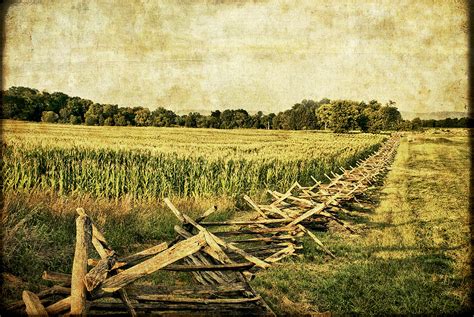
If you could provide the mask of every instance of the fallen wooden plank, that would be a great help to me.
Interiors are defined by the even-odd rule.
[[[192,272],[190,273],[194,276],[193,277],[199,284],[204,285],[211,285],[215,284],[214,280],[204,272]],[[193,256],[189,256],[183,260],[186,264],[191,265],[195,264],[194,263],[195,257]]]
[[[195,221],[199,223],[213,213],[217,211],[217,207],[215,206],[213,206],[211,207],[202,214],[204,215],[202,215],[195,220]]]
[[[307,199],[298,198],[291,195],[291,193],[283,194],[276,191],[273,191],[274,195],[281,198],[286,197],[284,198],[291,201],[295,204],[302,205],[300,206],[306,207],[310,207],[314,206],[314,203]]]
[[[190,223],[199,230],[206,233],[206,237],[209,244],[209,236],[213,240],[219,245],[240,255],[248,261],[252,262],[259,267],[263,268],[267,268],[271,265],[249,254],[237,247],[231,244],[226,243],[226,242],[209,232],[205,228],[200,225],[196,223],[189,217],[185,214],[182,215],[188,223]]]
[[[258,302],[228,303],[221,304],[217,303],[180,303],[156,302],[149,301],[145,303],[137,303],[133,306],[139,311],[148,314],[155,313],[155,311],[162,312],[170,310],[183,311],[192,311],[195,313],[206,312],[206,315],[213,315],[220,314],[223,309],[252,311],[259,308],[257,304]],[[124,309],[123,303],[113,303],[93,301],[90,306],[90,310],[94,310],[120,311]],[[240,315],[247,316],[248,312],[242,313],[241,311]],[[262,315],[260,312],[258,315]],[[186,316],[190,316],[187,313]]]
[[[100,260],[93,269],[92,269],[85,275],[84,282],[86,286],[86,289],[90,292],[95,288],[107,278],[107,274],[111,271],[114,266],[116,262],[116,256],[109,256]]]
[[[222,272],[193,272],[193,276],[200,282],[202,283],[201,278],[207,281],[211,284],[220,284],[225,283],[226,277]],[[189,256],[185,260],[189,259],[192,261],[187,264],[199,265],[203,264],[208,265],[212,263],[203,255],[205,254],[197,253]],[[177,233],[185,239],[189,238],[193,235],[185,229],[177,225],[174,228]],[[215,253],[214,249],[207,245],[201,250],[207,254],[211,257],[215,259],[219,257],[219,255]]]
[[[244,196],[243,198],[250,204],[251,208],[252,207],[264,218],[268,218],[267,216],[259,207],[249,196],[245,195]]]
[[[270,206],[275,206],[282,202],[287,198],[292,195],[292,191],[298,184],[299,186],[298,182],[295,182],[287,191],[284,195],[277,199],[276,201],[272,202]]]
[[[326,208],[328,204],[332,201],[334,201],[340,196],[336,195],[325,203],[322,203],[315,207],[309,210],[302,215],[297,218],[287,225],[287,227],[292,227],[296,225],[302,221],[316,213],[319,213]]]
[[[170,265],[163,268],[162,270],[175,271],[191,272],[192,271],[240,271],[249,269],[254,266],[254,263],[248,262],[244,263],[221,264],[215,265],[196,265],[192,266],[184,265]]]
[[[192,271],[196,276],[200,276],[208,282],[207,284],[214,285],[219,285],[229,283],[232,279],[221,271]],[[197,253],[188,257],[184,259],[186,263],[193,266],[196,265],[210,265],[211,261],[206,258],[205,254]]]
[[[46,308],[47,313],[50,315],[57,315],[66,311],[71,308],[71,297],[69,296],[47,307]]]
[[[148,295],[165,294],[181,296],[184,295],[188,295],[227,296],[231,296],[225,294],[234,293],[240,293],[246,290],[246,284],[239,282],[230,284],[212,285],[201,285],[197,286],[193,285],[189,286],[147,285],[140,285],[132,284],[126,288],[130,296],[143,295]]]
[[[25,290],[22,294],[22,297],[26,307],[26,312],[28,316],[42,316],[46,317],[49,315],[48,314],[37,295],[29,291]]]
[[[252,220],[238,221],[225,221],[205,222],[201,222],[200,224],[204,226],[215,226],[236,225],[250,225],[263,224],[267,224],[286,223],[291,222],[291,220],[285,219],[265,219],[263,220],[258,220],[250,221]]]
[[[42,279],[49,281],[65,284],[70,285],[71,281],[71,276],[70,274],[60,273],[56,272],[44,271],[42,275]]]
[[[98,285],[106,279],[108,273],[113,269],[112,267],[116,261],[115,252],[109,247],[107,242],[105,238],[98,228],[91,221],[92,225],[92,243],[99,254],[102,260],[99,267],[94,268],[91,275],[85,277],[84,283],[90,292]],[[122,289],[118,291],[123,302],[127,307],[127,309],[132,316],[136,316],[134,309],[131,305],[130,301],[127,300],[128,298],[126,291]],[[85,212],[82,208],[78,208],[77,211],[80,215],[87,216]],[[116,272],[121,272],[121,270],[117,268]]]
[[[119,291],[119,295],[124,305],[125,305],[130,316],[135,317],[137,316],[137,314],[131,302],[127,292],[123,289],[122,288],[120,293]]]
[[[322,250],[333,258],[337,258],[336,257],[330,250],[326,248],[323,244],[310,230],[306,229],[303,225],[299,224],[298,225],[299,228],[310,236]]]
[[[81,315],[85,313],[86,295],[86,288],[84,283],[84,279],[87,272],[88,249],[91,242],[92,234],[92,228],[90,218],[85,215],[81,215],[76,220],[76,241],[73,265],[72,266],[71,291],[71,299],[70,304],[71,308],[70,315]]]
[[[273,263],[278,261],[285,257],[290,255],[294,253],[295,251],[294,245],[292,244],[287,247],[281,250],[266,258],[265,259],[266,262]]]
[[[292,236],[288,235],[282,235],[280,236],[264,237],[252,238],[236,240],[232,241],[232,243],[245,243],[264,242],[274,242],[276,243],[282,241],[291,241],[293,242],[297,240]]]
[[[249,298],[233,298],[211,299],[202,298],[184,297],[179,297],[171,295],[140,295],[133,298],[142,301],[164,302],[175,303],[193,303],[202,305],[217,304],[227,304],[244,303],[255,302],[260,301],[261,297],[260,296]]]
[[[65,287],[57,285],[54,285],[54,286],[50,288],[37,293],[37,295],[40,300],[48,297],[54,295],[70,295],[70,288]],[[8,311],[12,311],[16,310],[25,306],[24,300],[20,300],[15,302],[8,305],[5,310]],[[69,282],[70,280],[70,274],[69,276]]]
[[[239,271],[248,269],[254,266],[254,263],[248,262],[244,263],[227,264],[207,265],[169,265],[161,269],[163,270],[168,271],[181,271],[185,272],[200,271]],[[89,264],[96,265],[99,263],[99,260],[93,259],[89,259],[88,262]],[[128,265],[124,262],[124,266]]]
[[[104,281],[100,289],[105,292],[114,292],[120,289],[126,285],[142,277],[152,273],[187,256],[199,251],[206,243],[203,232],[186,240],[179,242],[173,246],[159,253],[151,258],[117,274],[117,275],[110,277]]]
[[[184,219],[184,222],[192,225],[202,233],[204,233],[208,241],[208,245],[214,241],[219,245],[228,250],[231,250],[245,258],[247,260],[262,268],[268,268],[270,265],[259,259],[247,253],[234,245],[228,244],[224,241],[211,233],[205,228],[197,223],[191,218],[185,214],[178,211]],[[219,260],[221,256],[216,248],[211,248],[214,250],[214,254],[209,254]],[[171,202],[169,202],[169,205],[173,206]],[[221,262],[225,264],[227,262]]]
[[[92,243],[96,249],[102,259],[110,255],[111,249],[108,245],[105,238],[92,221],[90,217],[89,217],[92,227]],[[83,208],[77,208],[76,211],[77,212],[79,216],[87,216]]]
[[[216,232],[212,233],[213,235],[218,236],[235,236],[257,234],[259,235],[264,234],[268,234],[286,232],[291,232],[295,231],[295,227],[283,226],[285,227],[265,228],[248,228],[240,230],[232,231],[228,231]],[[289,221],[285,221],[286,224]]]
[[[345,228],[345,229],[354,234],[355,232],[351,227],[341,220],[326,212],[320,212],[320,214],[329,218],[333,220]]]
[[[129,263],[141,260],[146,258],[147,257],[155,255],[159,253],[168,248],[168,242],[164,242],[157,245],[137,253],[121,258],[120,257],[117,261],[118,263],[122,262]],[[118,267],[113,267],[116,268]]]
[[[166,204],[174,214],[180,221],[180,222],[185,223],[185,220],[181,213],[171,202],[168,198],[164,198],[164,201]]]

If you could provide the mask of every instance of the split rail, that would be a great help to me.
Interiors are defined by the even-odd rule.
[[[273,190],[267,190],[272,202],[260,205],[248,196],[243,197],[255,211],[256,216],[249,220],[207,221],[208,217],[217,210],[213,206],[200,217],[193,219],[176,208],[169,199],[165,199],[166,204],[180,222],[174,228],[177,237],[169,243],[165,242],[129,256],[119,256],[110,246],[102,233],[82,208],[77,208],[75,253],[71,274],[45,272],[42,277],[57,284],[51,288],[37,294],[24,290],[23,300],[11,305],[7,311],[26,311],[27,315],[46,316],[67,314],[74,315],[127,315],[136,316],[140,314],[174,315],[261,316],[275,316],[271,309],[249,283],[258,270],[267,268],[286,257],[294,255],[303,248],[301,237],[309,236],[328,257],[336,257],[317,237],[312,230],[326,230],[331,222],[353,234],[356,230],[339,218],[340,214],[351,213],[350,204],[362,204],[369,200],[368,190],[378,185],[388,170],[395,156],[400,137],[396,134],[383,144],[379,150],[349,169],[340,168],[339,172],[326,175],[330,183],[323,183],[315,179],[313,186],[301,186],[297,181],[283,193]],[[189,273],[196,283],[192,286],[148,285],[140,281],[159,270]],[[100,258],[93,258],[91,245]]]

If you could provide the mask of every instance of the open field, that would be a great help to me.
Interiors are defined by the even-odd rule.
[[[317,312],[376,314],[451,313],[467,311],[470,285],[468,188],[469,160],[468,139],[464,129],[452,132],[409,134],[403,138],[395,162],[382,191],[377,190],[373,195],[381,204],[374,210],[362,209],[345,216],[345,220],[357,229],[358,236],[339,231],[315,234],[338,257],[334,260],[324,256],[311,240],[306,242],[301,256],[283,261],[265,271],[260,271],[252,283],[276,312],[284,315]],[[74,247],[74,209],[79,206],[83,207],[104,231],[110,244],[121,254],[130,254],[146,246],[174,239],[173,226],[178,222],[159,199],[135,199],[130,195],[124,195],[117,199],[97,196],[89,192],[60,193],[56,190],[44,190],[37,188],[31,192],[8,190],[4,193],[5,201],[2,220],[4,248],[3,265],[7,282],[2,290],[4,300],[18,300],[23,289],[42,290],[49,283],[39,279],[43,270],[70,272]],[[199,215],[211,205],[218,204],[218,210],[211,220],[250,218],[252,213],[239,210],[234,197],[223,195],[216,197],[175,197],[173,201],[179,209],[193,217]],[[182,275],[156,274],[150,282],[186,283]],[[244,138],[253,131],[235,131]],[[16,142],[31,145],[17,136]],[[320,133],[297,132],[304,136]]]
[[[71,126],[5,121],[3,125],[3,162],[5,190],[51,190],[62,194],[79,193],[90,194],[96,197],[119,198],[126,196],[154,199],[166,196],[236,196],[245,193],[257,193],[266,187],[279,188],[287,187],[297,179],[303,184],[311,182],[311,175],[324,181],[324,174],[341,166],[347,167],[375,150],[386,137],[378,135],[362,134],[336,135],[318,132],[237,130],[228,131],[205,129],[102,127]]]
[[[273,267],[257,276],[255,285],[275,310],[284,314],[301,314],[315,311],[341,314],[354,313],[369,315],[453,314],[468,311],[471,282],[470,262],[469,191],[469,148],[468,137],[461,129],[453,133],[421,134],[410,134],[403,138],[393,167],[378,198],[380,205],[373,211],[357,212],[346,220],[359,225],[360,237],[338,233],[317,235],[339,258],[326,262],[315,249],[307,248],[303,257],[283,265]]]

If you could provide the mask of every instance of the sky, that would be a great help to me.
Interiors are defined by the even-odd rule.
[[[416,112],[449,111],[466,111],[468,56],[467,19],[465,5],[462,0],[404,0],[396,1],[292,0],[269,1],[225,0],[204,1],[196,0],[156,1],[144,0],[70,0],[24,0],[14,2],[6,7],[3,60],[2,65],[3,89],[13,86],[26,86],[50,92],[58,91],[103,103],[117,104],[121,106],[143,106],[152,109],[161,106],[182,113],[194,110],[204,112],[217,109],[242,108],[252,111],[279,112],[304,99],[320,100],[325,97],[332,99],[395,101],[400,110]]]

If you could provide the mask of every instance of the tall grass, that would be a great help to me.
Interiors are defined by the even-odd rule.
[[[53,125],[14,123],[6,123],[2,165],[5,190],[22,191],[36,189],[53,191],[65,195],[72,193],[87,193],[98,197],[119,198],[125,195],[141,199],[153,199],[165,196],[236,196],[245,193],[255,194],[265,188],[287,188],[296,180],[304,184],[312,183],[311,176],[324,180],[324,173],[335,170],[340,166],[347,167],[377,149],[383,136],[357,134],[348,136],[309,132],[264,132],[259,134],[259,139],[255,139],[255,131],[247,130],[229,133],[216,133],[212,130],[200,130],[195,132],[203,136],[200,142],[190,144],[189,139],[194,137],[194,132],[186,129],[152,129],[124,128],[135,135],[124,136],[124,140],[119,148],[116,135],[105,135],[93,128],[84,127],[77,132],[71,132],[68,127]],[[117,133],[124,133],[122,128]],[[137,149],[136,144],[142,144]]]
[[[39,191],[24,193],[8,192],[3,196],[0,237],[2,241],[2,255],[1,262],[3,283],[0,292],[0,311],[5,303],[21,299],[21,292],[25,289],[39,291],[50,283],[41,280],[41,275],[44,270],[70,273],[74,254],[76,207],[83,207],[103,233],[114,250],[121,256],[134,253],[162,242],[172,240],[175,236],[173,226],[179,222],[162,201],[145,201],[139,202],[125,197],[117,201],[106,199],[98,199],[85,194],[62,197],[54,193],[47,193]],[[212,205],[217,205],[217,211],[209,219],[218,221],[231,217],[236,209],[234,202],[225,196],[218,198],[184,198],[174,199],[173,202],[180,210],[193,217],[200,215]],[[97,259],[98,255],[93,253],[89,256]]]

